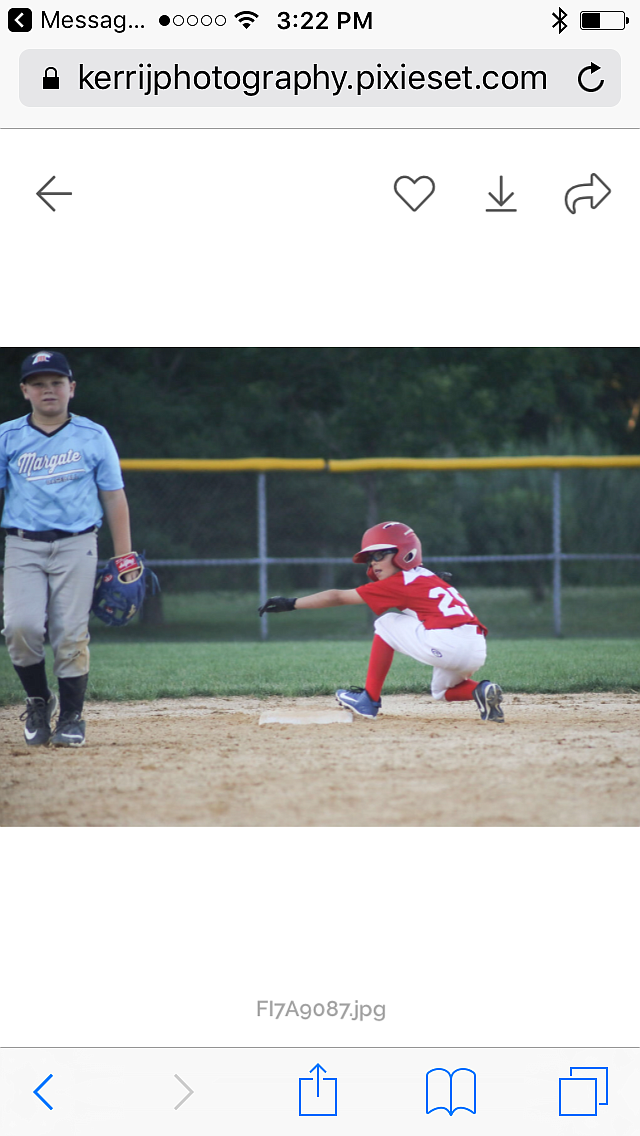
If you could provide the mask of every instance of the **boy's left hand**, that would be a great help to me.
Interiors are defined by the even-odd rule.
[[[281,597],[270,597],[258,610],[259,617],[266,613],[276,613],[293,610],[295,609],[296,598]]]

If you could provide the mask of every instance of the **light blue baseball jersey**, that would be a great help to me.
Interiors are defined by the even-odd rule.
[[[3,527],[37,531],[52,529],[76,532],[102,523],[103,512],[98,495],[98,489],[109,491],[123,488],[123,481],[116,449],[106,429],[90,420],[74,414],[66,424],[49,435],[29,423],[30,415],[0,425],[0,488],[5,489],[5,504],[1,523]]]

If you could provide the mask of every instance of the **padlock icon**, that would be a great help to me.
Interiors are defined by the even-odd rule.
[[[60,83],[57,71],[55,67],[47,67],[44,73],[42,83],[43,89],[48,90],[59,90]]]

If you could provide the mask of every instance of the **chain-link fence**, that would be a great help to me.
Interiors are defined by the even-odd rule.
[[[422,540],[425,565],[453,572],[455,584],[492,632],[503,636],[552,635],[640,635],[640,525],[638,521],[640,458],[533,458],[414,461],[407,459],[353,462],[251,460],[244,462],[123,462],[136,544],[162,578],[161,599],[147,603],[142,624],[148,633],[226,639],[362,636],[371,633],[368,608],[342,608],[257,621],[256,608],[269,594],[298,595],[331,587],[353,587],[364,581],[362,567],[351,563],[364,529],[382,519],[399,519],[413,526]],[[109,555],[108,536],[101,536],[102,556]]]

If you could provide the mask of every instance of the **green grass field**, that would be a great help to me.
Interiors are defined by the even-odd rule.
[[[337,687],[364,684],[370,639],[357,642],[334,641],[306,642],[233,643],[173,642],[157,643],[125,641],[116,629],[110,643],[102,638],[92,646],[89,697],[96,700],[121,701],[198,696],[304,696],[333,693]],[[640,640],[532,640],[490,640],[488,664],[475,677],[490,677],[502,684],[506,692],[551,693],[621,690],[640,691]],[[431,669],[397,653],[385,687],[385,693],[420,692],[429,688]],[[0,704],[7,705],[22,701],[21,689],[5,650],[0,653]],[[51,654],[48,648],[48,674],[51,670]]]

